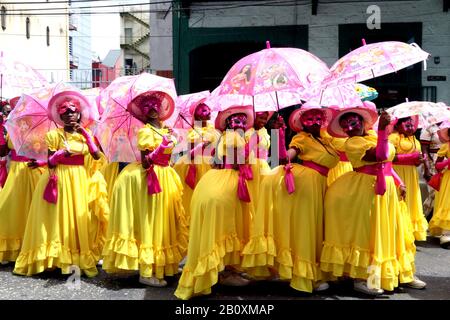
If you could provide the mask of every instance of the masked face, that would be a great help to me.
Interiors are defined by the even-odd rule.
[[[60,116],[61,120],[63,121],[65,125],[68,125],[72,123],[79,122],[81,115],[78,111],[74,111],[71,109],[66,109],[66,111],[62,114]]]
[[[325,119],[323,112],[319,110],[311,110],[303,113],[300,119],[301,123],[303,126],[305,128],[320,129],[324,123]]]
[[[234,114],[236,115],[231,115],[228,119],[228,127],[234,130],[238,130],[239,129],[244,130],[246,129],[247,121],[247,116],[244,114]]]
[[[211,112],[209,107],[206,105],[202,103],[196,107],[194,115],[195,120],[199,120],[203,121],[210,120],[211,116]]]
[[[407,119],[401,122],[398,126],[398,130],[399,132],[408,136],[412,136],[415,132],[414,122],[412,118],[410,117],[407,118]]]
[[[349,136],[355,136],[362,135],[364,132],[364,128],[362,118],[357,114],[353,113],[349,113],[344,115],[343,115],[339,121],[339,123],[344,132]]]
[[[269,113],[267,112],[256,112],[255,124],[255,128],[258,129],[259,129],[263,127],[267,124],[268,120],[268,117]]]

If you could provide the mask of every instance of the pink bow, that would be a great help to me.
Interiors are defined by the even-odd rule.
[[[58,193],[57,181],[58,181],[56,174],[51,174],[48,181],[46,188],[45,188],[43,197],[47,202],[56,204],[57,203]]]
[[[295,182],[294,177],[292,172],[292,168],[293,168],[292,164],[290,162],[284,166],[285,174],[285,183],[287,190],[288,194],[291,194],[295,192]]]
[[[150,166],[147,170],[147,178],[148,194],[150,195],[160,193],[162,190],[157,176],[154,170],[154,165],[150,165]]]

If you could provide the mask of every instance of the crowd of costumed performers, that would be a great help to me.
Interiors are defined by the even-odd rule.
[[[45,133],[46,156],[44,161],[17,154],[12,134],[6,132],[3,118],[0,125],[0,156],[4,157],[0,172],[0,260],[2,264],[14,264],[13,274],[30,276],[58,268],[62,274],[70,274],[76,265],[86,277],[95,277],[101,268],[108,274],[139,274],[139,283],[155,287],[168,286],[167,277],[179,276],[174,293],[179,300],[210,294],[216,285],[242,287],[256,281],[284,281],[295,290],[310,293],[327,290],[331,282],[352,281],[354,290],[370,295],[379,295],[401,286],[417,289],[424,289],[427,285],[415,275],[415,241],[426,241],[427,234],[439,236],[444,249],[450,244],[450,121],[443,121],[436,131],[441,147],[433,148],[417,139],[418,115],[397,119],[368,101],[342,108],[323,106],[309,102],[293,108],[289,115],[271,111],[256,112],[254,106],[235,104],[222,109],[212,118],[215,106],[205,99],[194,100],[187,110],[190,122],[185,136],[165,123],[174,114],[176,97],[164,91],[148,90],[137,95],[126,105],[126,111],[142,125],[135,128],[133,150],[138,156],[136,161],[111,161],[92,125],[100,115],[95,105],[78,90],[62,90],[46,101],[48,121],[56,124]],[[436,190],[433,215],[428,225],[423,209],[419,179],[422,173]],[[186,147],[180,155],[176,150],[180,140],[186,141]],[[21,99],[11,106],[13,115],[21,104]]]

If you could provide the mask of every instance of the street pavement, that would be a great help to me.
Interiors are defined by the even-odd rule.
[[[390,293],[374,298],[353,291],[351,282],[343,282],[331,285],[330,289],[324,292],[311,294],[302,293],[290,288],[289,283],[276,281],[261,281],[252,283],[246,287],[227,287],[216,285],[211,296],[193,298],[196,302],[210,300],[333,300],[363,300],[367,299],[386,300],[450,300],[450,251],[440,248],[438,239],[429,237],[426,242],[417,242],[416,266],[417,270],[416,275],[428,284],[425,290],[417,290],[401,287]],[[163,288],[146,287],[138,282],[139,277],[137,273],[126,275],[108,275],[99,267],[99,276],[90,279],[82,276],[78,288],[73,283],[67,284],[68,275],[63,275],[57,270],[30,277],[19,276],[12,273],[13,263],[5,266],[0,266],[0,300],[174,300],[178,299],[173,295],[177,285],[178,277],[168,278],[168,286]]]

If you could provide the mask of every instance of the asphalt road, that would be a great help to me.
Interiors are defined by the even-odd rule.
[[[416,243],[417,247],[416,264],[417,270],[416,275],[428,284],[425,290],[417,290],[406,288],[398,288],[392,293],[387,293],[375,298],[369,297],[353,291],[350,281],[331,285],[330,289],[319,294],[309,294],[297,292],[284,282],[266,281],[255,282],[246,287],[237,288],[215,285],[212,295],[205,297],[199,297],[192,299],[198,302],[208,300],[349,300],[362,300],[366,299],[389,300],[450,300],[450,250],[446,250],[439,247],[439,239],[430,238],[425,242]],[[12,274],[13,264],[0,267],[0,300],[177,300],[173,294],[176,288],[178,277],[168,278],[169,286],[161,288],[146,287],[138,282],[138,274],[116,276],[106,274],[99,266],[100,272],[98,276],[90,279],[82,276],[78,288],[74,288],[67,285],[68,275],[61,275],[59,271],[45,272],[39,275],[31,277],[19,276]]]

